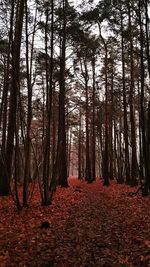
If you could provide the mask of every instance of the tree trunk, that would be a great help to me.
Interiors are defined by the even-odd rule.
[[[145,116],[144,103],[144,84],[145,76],[144,58],[143,51],[144,53],[144,48],[143,46],[144,42],[143,25],[142,27],[141,12],[142,2],[143,1],[139,0],[139,17],[140,35],[140,49],[141,67],[141,85],[140,104],[140,113],[141,113],[140,117],[141,121],[140,120],[141,133],[142,145],[141,143],[142,148],[142,152],[143,164],[145,172],[144,175],[145,179],[144,186],[143,194],[146,195],[148,195],[150,187],[150,180],[149,165],[147,153],[147,149],[146,134]]]
[[[131,15],[131,11],[130,2],[129,0],[128,7],[128,11],[129,27],[130,45],[130,91],[129,95],[130,105],[130,114],[131,132],[131,184],[132,186],[136,185],[137,167],[137,163],[136,140],[135,124],[134,107],[133,105],[134,101],[134,72],[133,74],[134,69],[133,50],[133,39],[132,32]]]
[[[127,112],[127,107],[126,92],[125,75],[125,67],[124,50],[124,45],[123,28],[123,19],[122,10],[121,13],[121,38],[122,60],[122,76],[123,94],[123,108],[124,114],[123,112],[124,120],[124,133],[125,151],[125,170],[126,180],[127,184],[130,184],[131,182],[130,170],[129,155],[128,135],[129,130],[128,129]]]
[[[96,160],[95,145],[95,141],[96,137],[95,132],[95,88],[96,90],[95,85],[95,58],[93,55],[92,64],[93,80],[93,88],[92,103],[93,107],[91,108],[93,109],[92,112],[92,143],[91,141],[92,145],[91,151],[92,153],[92,157],[91,161],[92,165],[91,174],[92,178],[91,176],[92,181],[95,181],[96,179],[96,173],[95,166]]]
[[[78,179],[81,179],[82,178],[82,174],[80,173],[82,173],[81,166],[82,159],[81,154],[82,154],[82,150],[81,145],[82,147],[81,132],[81,106],[80,104],[79,111],[79,127],[78,136],[79,134],[78,141]]]
[[[88,84],[88,78],[89,80],[88,74],[87,63],[85,58],[84,60],[85,76],[85,86],[86,102],[86,109],[85,114],[86,112],[85,117],[86,117],[85,120],[86,126],[85,124],[86,132],[86,148],[85,146],[86,153],[85,151],[86,155],[86,160],[85,165],[86,163],[85,170],[85,180],[89,183],[93,182],[92,181],[91,172],[91,166],[90,151],[89,134],[89,101]]]
[[[29,49],[28,30],[28,11],[27,0],[26,3],[26,7],[25,5],[26,11],[26,59],[27,77],[27,83],[28,97],[28,101],[27,120],[26,132],[25,145],[25,165],[24,172],[23,191],[23,206],[27,206],[27,197],[28,199],[27,192],[28,183],[31,179],[31,147],[30,132],[31,128],[32,112],[32,92],[31,77],[29,67]]]
[[[8,122],[7,137],[5,155],[5,166],[4,171],[1,177],[2,185],[1,183],[0,190],[0,194],[3,195],[8,195],[9,193],[9,184],[12,172],[13,150],[14,152],[14,139],[16,120],[16,116],[18,100],[19,89],[19,85],[20,79],[19,81],[20,63],[20,50],[21,46],[22,30],[23,23],[24,9],[24,0],[19,0],[17,1],[16,14],[16,19],[15,28],[14,39],[12,43],[12,82],[11,86],[9,107]],[[12,1],[12,7],[11,24],[12,26],[14,15],[14,1]]]
[[[59,89],[59,110],[58,129],[58,137],[57,156],[57,165],[59,177],[59,184],[63,187],[68,187],[67,174],[67,157],[66,138],[66,123],[65,104],[65,75],[66,55],[66,26],[67,20],[66,16],[67,0],[63,0],[63,20],[62,39],[60,55],[60,70]]]
[[[104,182],[103,184],[107,186],[109,185],[109,158],[108,153],[109,153],[108,149],[109,143],[109,129],[108,124],[109,126],[108,109],[108,79],[107,75],[108,67],[108,60],[107,49],[107,45],[103,37],[101,35],[101,37],[103,41],[105,52],[105,116],[105,122],[104,139],[105,137],[104,143],[104,147],[103,164],[103,176]]]

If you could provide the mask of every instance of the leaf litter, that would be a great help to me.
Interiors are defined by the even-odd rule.
[[[30,204],[30,208],[18,212],[14,206],[11,197],[4,197],[0,199],[0,267],[15,267],[19,266],[24,267],[50,267],[54,266],[59,267],[120,267],[146,267],[150,266],[150,198],[143,198],[138,194],[131,198],[128,194],[134,190],[126,185],[119,185],[114,182],[108,187],[103,187],[101,179],[91,184],[73,178],[69,180],[70,187],[68,189],[58,188],[54,196],[54,200],[50,206],[44,207],[40,207],[40,197],[39,193],[35,194]],[[44,222],[47,227],[40,227]]]

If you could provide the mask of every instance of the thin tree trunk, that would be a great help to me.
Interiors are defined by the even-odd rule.
[[[68,187],[67,174],[67,159],[66,140],[66,123],[65,104],[65,75],[66,55],[66,26],[67,20],[66,16],[67,0],[63,0],[63,29],[61,46],[60,59],[60,70],[59,89],[60,87],[59,96],[59,110],[58,129],[58,139],[57,152],[56,167],[58,168],[59,184],[63,187]]]
[[[103,163],[103,177],[104,181],[103,185],[109,186],[109,159],[108,155],[109,151],[108,152],[109,138],[109,132],[108,124],[109,126],[108,109],[108,78],[107,74],[108,68],[108,64],[107,45],[104,39],[101,34],[101,37],[104,45],[105,53],[105,123],[104,138],[105,138],[104,142],[104,146]]]
[[[85,76],[85,86],[86,102],[86,115],[85,113],[86,119],[85,117],[86,124],[85,129],[86,127],[86,160],[85,165],[86,163],[85,176],[85,180],[89,183],[93,182],[92,181],[91,172],[91,166],[90,151],[89,134],[89,101],[88,84],[88,78],[89,80],[88,74],[87,63],[85,58],[84,60]]]
[[[145,171],[145,175],[144,173],[145,179],[145,181],[143,193],[144,195],[148,195],[149,188],[150,188],[149,184],[150,179],[149,172],[149,164],[147,154],[146,132],[145,119],[144,100],[144,89],[145,71],[143,54],[144,50],[143,46],[144,42],[144,37],[142,23],[141,16],[141,12],[142,2],[143,1],[139,0],[139,17],[140,35],[140,49],[141,67],[141,85],[140,104],[140,113],[141,111],[140,119],[141,119],[140,123],[142,140],[142,152],[143,164]]]
[[[133,39],[132,32],[131,15],[131,11],[130,2],[129,0],[128,7],[128,11],[129,27],[130,45],[130,99],[130,114],[131,132],[131,184],[132,186],[136,185],[137,167],[137,160],[136,143],[136,139],[135,124],[134,107],[133,108],[134,97],[133,99],[134,93],[134,72],[133,74],[134,69],[133,52]]]
[[[93,105],[92,110],[93,108],[92,113],[92,149],[91,147],[92,153],[92,158],[91,162],[92,167],[91,174],[92,178],[91,176],[92,181],[95,181],[96,179],[96,174],[95,165],[96,161],[95,144],[96,139],[95,130],[95,89],[96,91],[95,84],[95,58],[94,56],[92,60],[92,64],[93,80],[93,88],[92,105]]]
[[[110,135],[109,142],[110,140],[109,145],[109,165],[110,163],[109,169],[109,173],[110,179],[113,179],[113,167],[114,163],[113,150],[113,121],[114,107],[113,109],[114,101],[114,68],[113,63],[112,61],[111,68],[111,96],[110,111],[110,115],[109,132],[109,137]]]
[[[81,156],[82,152],[81,147],[82,143],[81,136],[81,106],[80,104],[79,111],[79,131],[78,136],[79,134],[78,143],[78,179],[81,179],[82,177],[81,171],[82,173],[81,168],[81,163],[82,159]]]
[[[123,108],[124,114],[123,112],[124,120],[124,133],[125,151],[125,170],[126,180],[127,184],[130,184],[131,180],[130,173],[129,153],[128,136],[128,130],[127,113],[127,107],[126,92],[125,75],[125,67],[124,50],[124,46],[123,29],[123,19],[122,10],[121,12],[121,45],[122,53],[121,51],[122,57],[122,75],[123,93]]]
[[[27,0],[26,3],[26,7],[25,5],[26,11],[26,60],[27,76],[27,80],[28,98],[28,103],[27,120],[25,146],[25,165],[24,172],[23,191],[23,206],[27,206],[27,198],[28,200],[27,191],[28,183],[31,179],[31,169],[30,171],[31,163],[31,145],[30,132],[31,128],[32,112],[32,94],[31,77],[29,71],[29,49],[28,44],[29,46],[28,33],[28,11]]]

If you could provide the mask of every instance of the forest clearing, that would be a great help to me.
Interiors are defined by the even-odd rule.
[[[58,187],[52,205],[43,208],[39,204],[38,194],[34,194],[30,208],[26,208],[19,212],[12,203],[11,196],[3,197],[0,203],[0,234],[1,238],[0,243],[0,267],[14,267],[21,266],[32,267],[36,266],[41,267],[51,267],[55,266],[60,267],[81,267],[99,267],[103,266],[108,267],[132,267],[137,266],[142,267],[146,267],[150,266],[150,220],[149,197],[143,198],[140,194],[131,194],[137,190],[125,185],[119,185],[111,181],[111,186],[107,187],[102,186],[102,182],[99,178],[96,182],[89,184],[84,181],[72,178],[69,179],[69,189]],[[42,227],[42,222],[47,222],[50,224]]]

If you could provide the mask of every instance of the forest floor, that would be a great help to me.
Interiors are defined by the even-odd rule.
[[[11,197],[4,197],[0,198],[0,267],[35,267],[96,267],[129,267],[133,266],[145,267],[150,266],[150,197],[143,198],[139,195],[133,195],[129,193],[137,190],[124,185],[118,185],[114,182],[108,187],[103,187],[100,180],[91,184],[71,178],[69,181],[70,187],[67,189],[58,188],[55,194],[53,202],[50,206],[42,207],[40,205],[39,195],[34,193],[30,208],[17,212]],[[43,221],[49,221],[49,228],[43,228],[40,227]]]

